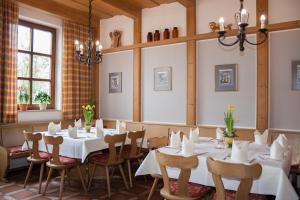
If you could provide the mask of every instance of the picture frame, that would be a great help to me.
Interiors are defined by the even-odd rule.
[[[221,65],[216,65],[215,68],[215,91],[219,92],[226,91],[237,91],[238,87],[237,83],[237,64],[225,64]]]
[[[296,61],[292,61],[292,71],[291,69],[292,73],[292,90],[300,90],[300,60]]]
[[[122,93],[122,72],[115,72],[113,73],[109,73],[109,93]]]
[[[172,89],[172,67],[156,67],[158,68],[154,68],[154,91],[171,91]]]

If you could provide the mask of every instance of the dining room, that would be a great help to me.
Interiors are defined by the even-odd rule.
[[[228,0],[226,2],[219,0],[0,0],[0,199],[8,200],[55,199],[66,199],[158,200],[162,199],[175,200],[298,200],[300,195],[300,18],[299,0]]]

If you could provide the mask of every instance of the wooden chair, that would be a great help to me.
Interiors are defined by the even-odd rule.
[[[149,138],[148,141],[148,147],[149,153],[152,150],[160,148],[168,145],[169,143],[169,138],[166,136],[162,136],[164,137],[159,137]],[[151,175],[154,179],[150,192],[148,196],[147,200],[149,200],[151,199],[156,188],[158,181],[163,178],[162,177],[160,174],[151,174]]]
[[[93,165],[92,170],[91,178],[90,178],[88,186],[88,190],[90,189],[91,185],[96,169],[97,166],[104,167],[106,172],[106,176],[108,193],[109,199],[111,196],[110,180],[109,171],[109,167],[117,167],[117,165],[119,169],[125,185],[126,189],[129,190],[129,189],[125,176],[122,166],[124,162],[123,153],[123,148],[127,135],[126,133],[124,134],[107,135],[104,137],[104,141],[109,144],[109,152],[100,154],[90,157],[89,162]],[[117,144],[121,144],[121,148],[117,148]]]
[[[30,155],[27,159],[30,164],[25,180],[24,184],[24,188],[25,188],[29,178],[34,164],[36,164],[41,165],[40,169],[39,184],[39,188],[38,193],[41,193],[41,188],[42,180],[44,172],[44,168],[45,164],[48,160],[48,154],[45,152],[39,152],[39,142],[42,138],[42,134],[40,133],[32,134],[34,133],[23,131],[24,136],[27,147],[29,151],[30,149]]]
[[[209,157],[207,159],[207,165],[208,169],[212,174],[213,178],[216,188],[216,192],[213,197],[214,200],[225,200],[229,199],[242,200],[264,200],[268,199],[263,195],[253,194],[249,194],[252,186],[253,180],[259,178],[262,172],[262,168],[260,164],[256,163],[250,165],[240,164],[214,160],[213,158]],[[222,180],[222,176],[235,178],[240,180],[240,184],[236,192],[227,190],[224,189],[224,185]]]
[[[87,191],[80,167],[81,162],[77,159],[67,157],[59,156],[59,145],[63,143],[63,137],[59,136],[60,137],[48,136],[44,136],[44,140],[49,157],[49,161],[45,164],[50,168],[47,179],[43,195],[45,195],[53,170],[57,170],[60,172],[61,176],[60,190],[59,195],[59,199],[61,199],[62,198],[64,183],[65,176],[67,171],[71,169],[76,167],[81,180],[81,182],[85,192],[87,192]],[[50,154],[49,147],[50,146],[52,146],[52,151]]]
[[[162,196],[166,199],[183,200],[188,200],[201,199],[211,191],[211,188],[209,187],[198,184],[188,182],[191,174],[191,169],[198,166],[198,160],[197,156],[184,157],[182,156],[170,155],[161,153],[158,151],[156,151],[156,157],[159,164],[160,168],[163,178],[164,185],[160,192],[161,196]],[[170,180],[168,174],[166,167],[180,168],[180,172],[178,180]]]
[[[123,151],[124,153],[124,157],[127,163],[128,168],[128,172],[130,187],[133,187],[132,175],[131,168],[131,161],[138,161],[140,165],[142,162],[143,152],[141,151],[142,149],[143,141],[144,143],[145,130],[143,130],[141,131],[129,132],[128,135],[127,135],[131,142],[131,144],[130,145],[126,145]],[[138,144],[139,142],[139,146]]]

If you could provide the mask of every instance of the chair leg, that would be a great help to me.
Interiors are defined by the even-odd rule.
[[[34,162],[31,162],[29,167],[28,172],[26,176],[24,184],[24,188],[25,188],[29,178],[34,164],[32,163]]]
[[[49,171],[45,186],[44,190],[43,195],[45,195],[48,185],[52,175],[53,169],[51,168],[50,167]]]
[[[95,172],[96,168],[96,164],[94,164],[92,169],[92,173],[90,178],[89,181],[88,187],[87,189],[89,192],[91,185]]]
[[[60,186],[59,199],[62,199],[63,190],[64,186],[65,174],[66,169],[63,169],[61,173],[61,181]]]
[[[68,180],[68,185],[71,186],[71,182],[70,173],[70,169],[68,169],[67,168],[66,173]]]
[[[156,177],[155,176],[154,181],[152,186],[148,197],[147,200],[150,200],[151,199],[156,188],[156,186],[158,182],[159,179]]]
[[[108,166],[105,167],[106,173],[107,186],[108,192],[108,196],[110,199],[111,195],[110,180],[109,174],[109,170]]]
[[[131,188],[133,187],[132,179],[132,175],[131,168],[130,160],[127,160],[128,172],[129,179],[129,183]]]
[[[39,195],[41,192],[42,178],[43,180],[44,169],[45,163],[42,163],[41,166],[40,170],[39,183],[39,193],[38,191]]]
[[[80,177],[83,188],[86,194],[87,191],[84,179],[83,178],[82,172],[81,171],[80,166],[77,166],[77,170]]]
[[[121,164],[120,163],[119,168],[120,172],[124,182],[126,189],[129,190],[128,184],[127,183],[125,175]]]

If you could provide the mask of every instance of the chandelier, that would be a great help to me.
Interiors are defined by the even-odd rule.
[[[265,42],[268,36],[267,31],[266,27],[265,29],[266,16],[262,14],[260,18],[261,26],[258,32],[264,36],[262,40],[260,42],[256,43],[251,42],[247,39],[246,34],[246,27],[248,26],[249,14],[245,8],[244,10],[243,4],[243,0],[239,0],[241,4],[239,12],[235,13],[235,18],[236,22],[239,27],[239,31],[237,37],[237,38],[234,42],[230,43],[225,43],[224,41],[226,32],[224,28],[224,19],[222,16],[219,20],[220,30],[218,33],[219,34],[218,39],[219,43],[223,45],[224,46],[233,46],[238,43],[239,43],[239,45],[240,51],[244,51],[245,48],[244,45],[245,42],[252,45],[259,45]]]
[[[91,25],[92,15],[92,1],[94,0],[89,0],[89,4],[88,23],[88,38],[86,42],[85,40],[85,47],[82,43],[81,45],[78,40],[75,40],[75,54],[78,59],[80,63],[84,63],[85,64],[89,67],[92,65],[100,63],[102,61],[102,57],[103,55],[101,51],[102,50],[102,46],[98,40],[95,43],[95,51],[93,51],[94,43],[92,37],[92,29]],[[84,49],[86,50],[86,54],[84,56]]]

